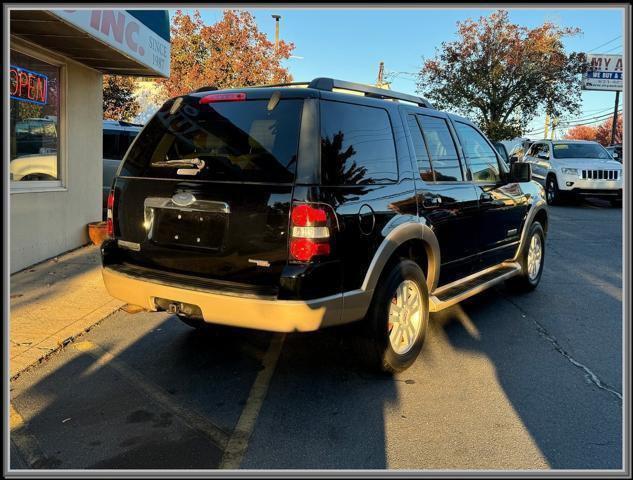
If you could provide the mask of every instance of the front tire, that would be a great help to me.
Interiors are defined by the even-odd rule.
[[[545,185],[545,194],[548,205],[556,205],[560,203],[561,197],[561,193],[558,187],[556,176],[552,174],[547,177]]]
[[[403,259],[392,267],[385,277],[381,279],[375,291],[367,318],[369,334],[367,349],[371,365],[389,373],[402,372],[414,363],[422,348],[427,333],[429,316],[428,299],[428,291],[422,269],[414,261]]]
[[[545,236],[543,228],[539,222],[535,221],[532,224],[528,233],[527,240],[520,255],[519,260],[521,267],[521,274],[510,279],[507,283],[513,290],[526,292],[534,290],[538,286],[543,272],[545,249]]]

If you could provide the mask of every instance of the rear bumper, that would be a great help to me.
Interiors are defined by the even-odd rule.
[[[362,318],[371,295],[364,291],[349,292],[307,301],[291,300],[272,300],[237,296],[189,289],[156,283],[143,278],[136,277],[116,271],[111,268],[106,267],[101,270],[107,291],[114,297],[128,303],[140,306],[151,311],[157,311],[156,298],[194,305],[199,307],[205,322],[240,327],[278,332],[313,331],[325,327],[346,323]],[[348,308],[344,309],[346,303]]]

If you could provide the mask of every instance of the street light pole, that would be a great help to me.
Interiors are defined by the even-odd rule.
[[[280,15],[273,15],[275,14],[271,15],[275,20],[275,52],[279,51],[278,50],[279,38],[279,21],[281,17]]]

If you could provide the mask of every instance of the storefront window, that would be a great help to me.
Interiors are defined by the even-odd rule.
[[[58,67],[11,49],[10,56],[10,173],[11,181],[17,182],[38,181],[60,181],[59,157],[60,71]]]

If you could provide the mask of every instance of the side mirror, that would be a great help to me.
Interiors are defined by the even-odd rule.
[[[549,159],[549,155],[544,153],[539,153],[538,156],[538,158],[542,159],[547,160]]]
[[[509,163],[512,164],[519,162],[519,157],[515,155],[509,158]]]
[[[516,162],[511,164],[510,168],[509,177],[509,181],[512,183],[521,183],[528,182],[532,179],[531,165],[528,163]]]

